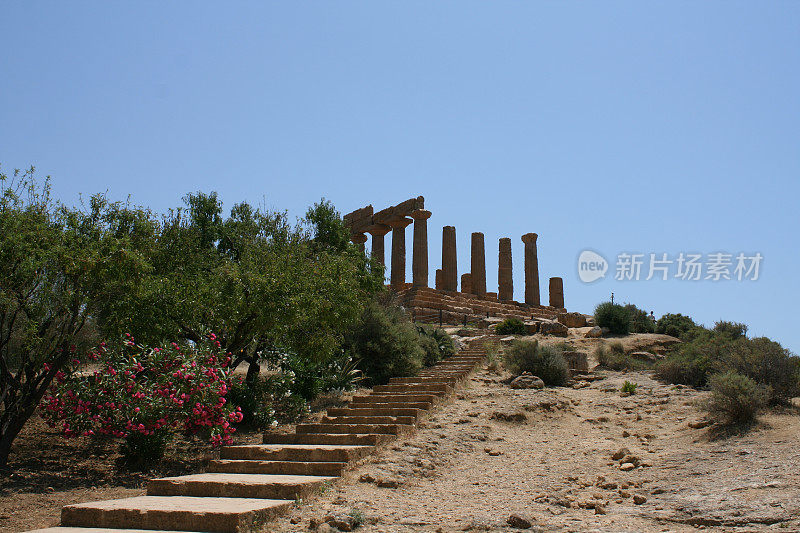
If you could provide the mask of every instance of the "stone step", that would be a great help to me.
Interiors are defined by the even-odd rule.
[[[327,445],[359,445],[374,446],[394,439],[394,435],[380,434],[323,434],[319,433],[299,434],[272,434],[266,433],[263,438],[263,444],[299,444],[314,445],[318,444]]]
[[[416,417],[412,416],[369,415],[350,415],[346,416],[323,416],[319,422],[326,424],[394,424],[412,425],[416,422]]]
[[[207,468],[207,472],[224,473],[255,474],[273,474],[315,476],[340,476],[347,466],[347,462],[316,462],[282,461],[238,460],[222,460],[211,460]]]
[[[376,401],[352,404],[350,404],[350,408],[361,409],[416,409],[423,412],[432,408],[431,402],[410,402],[400,399],[400,400],[391,402],[387,401]]]
[[[373,393],[365,396],[353,396],[351,404],[366,403],[379,403],[408,402],[423,402],[434,403],[438,398],[436,394],[402,393],[380,394]]]
[[[407,384],[399,384],[379,385],[373,386],[373,392],[376,393],[412,392],[427,392],[448,394],[454,389],[446,384],[428,383],[409,383]]]
[[[264,444],[260,445],[247,445],[223,447],[220,451],[220,459],[242,459],[310,462],[314,461],[333,462],[348,462],[364,456],[374,450],[374,446],[343,445],[326,445],[280,444]]]
[[[366,408],[344,407],[342,408],[330,408],[327,412],[328,416],[337,417],[358,417],[362,416],[367,417],[377,416],[406,417],[416,419],[425,411],[420,409],[406,408]]]
[[[271,499],[288,500],[296,500],[336,480],[337,477],[321,476],[266,474],[218,473],[204,473],[153,479],[147,483],[147,494],[151,496],[182,496]]]
[[[211,533],[243,533],[257,529],[266,521],[294,506],[294,501],[288,500],[177,496],[140,496],[130,498],[84,503],[65,506],[62,510],[61,522],[63,526],[69,526],[103,528],[142,528],[147,530],[188,531],[201,531]]]
[[[451,378],[432,376],[418,376],[414,377],[396,378],[391,378],[389,384],[418,383],[440,383],[452,386],[458,385],[459,380],[456,378]]]
[[[189,531],[167,531],[163,529],[156,530],[154,529],[115,529],[104,527],[69,527],[58,526],[54,527],[49,527],[45,529],[35,529],[32,531],[28,531],[25,533],[193,533]]]
[[[298,424],[295,431],[299,434],[317,433],[332,434],[383,434],[398,435],[411,429],[414,426],[399,424],[349,424],[327,423],[312,423],[310,424]]]

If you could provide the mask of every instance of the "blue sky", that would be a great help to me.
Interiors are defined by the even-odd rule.
[[[513,237],[516,298],[523,299],[521,234],[538,232],[542,286],[550,276],[563,275],[567,308],[588,313],[609,294],[657,313],[681,312],[709,325],[720,318],[746,322],[754,335],[767,335],[800,353],[797,206],[800,189],[800,2],[233,2],[4,2],[0,9],[0,162],[5,170],[32,165],[53,177],[55,191],[66,201],[101,191],[161,210],[178,205],[187,191],[218,191],[228,207],[244,199],[300,215],[323,195],[344,212],[372,203],[378,209],[421,194],[433,216],[429,221],[431,280],[440,263],[441,226],[457,227],[460,273],[469,269],[469,233],[482,230],[486,236],[488,287],[496,289],[497,239]],[[614,262],[621,251],[641,253],[761,253],[764,257],[758,281],[615,281]],[[588,285],[578,280],[577,256],[584,248],[598,251],[612,263],[606,278]]]

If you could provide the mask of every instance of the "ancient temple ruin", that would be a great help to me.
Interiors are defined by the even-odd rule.
[[[499,239],[498,256],[498,292],[487,292],[486,277],[485,244],[483,232],[471,233],[470,271],[460,276],[461,290],[457,290],[459,280],[457,263],[456,232],[454,226],[444,226],[442,230],[442,268],[436,270],[434,288],[429,287],[428,248],[427,221],[432,214],[424,208],[424,198],[420,196],[376,212],[371,204],[343,216],[343,220],[351,233],[351,240],[363,249],[369,234],[372,238],[371,254],[376,261],[385,266],[385,236],[391,231],[391,256],[389,268],[389,287],[400,296],[403,303],[416,320],[456,324],[476,321],[486,317],[531,319],[538,318],[554,319],[564,312],[563,280],[559,277],[549,278],[549,305],[541,305],[536,232],[520,236],[524,246],[524,302],[513,301],[513,278],[512,241],[508,237]],[[413,223],[411,284],[406,282],[406,253],[405,228]]]

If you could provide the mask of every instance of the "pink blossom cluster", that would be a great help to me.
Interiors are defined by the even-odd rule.
[[[232,407],[225,398],[232,384],[228,368],[231,358],[223,352],[217,337],[211,333],[206,342],[190,347],[182,347],[176,343],[151,349],[138,344],[127,334],[120,351],[111,351],[104,343],[89,355],[89,359],[99,362],[100,370],[88,373],[59,374],[43,404],[43,417],[54,427],[60,427],[64,436],[102,436],[124,438],[133,433],[151,435],[157,432],[182,432],[203,435],[214,445],[230,444],[235,430],[234,424],[242,421],[241,407]]]

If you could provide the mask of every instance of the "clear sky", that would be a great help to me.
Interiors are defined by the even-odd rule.
[[[101,191],[164,211],[191,190],[218,191],[228,207],[245,199],[301,216],[310,204],[326,196],[344,213],[370,203],[377,209],[423,194],[429,211],[431,284],[440,262],[441,226],[457,226],[460,274],[469,269],[469,233],[485,232],[489,290],[496,290],[498,237],[513,237],[515,296],[523,299],[521,234],[537,231],[543,294],[550,276],[563,276],[567,308],[588,313],[613,291],[617,301],[631,302],[656,313],[681,312],[709,325],[721,318],[748,323],[754,335],[767,335],[800,353],[798,201],[800,194],[800,2],[467,2],[444,2],[21,2],[4,1],[0,8],[0,162],[5,170],[32,165],[53,176],[55,192],[67,202]],[[644,279],[650,254],[762,254],[758,281],[614,280],[618,253],[645,253]],[[577,256],[584,249],[596,250],[611,263],[606,277],[589,285],[578,280]]]

